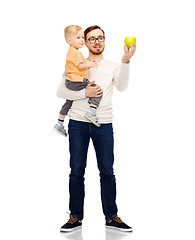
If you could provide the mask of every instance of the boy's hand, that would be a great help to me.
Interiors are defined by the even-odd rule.
[[[98,67],[98,66],[97,62],[93,61],[89,62],[89,68],[91,68]]]
[[[122,62],[125,63],[129,63],[130,59],[134,54],[136,50],[136,43],[133,48],[132,44],[131,43],[131,48],[128,48],[125,44],[124,47],[124,54],[122,58]]]

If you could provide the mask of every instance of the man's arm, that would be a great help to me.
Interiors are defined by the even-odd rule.
[[[115,87],[120,91],[122,91],[126,90],[127,86],[128,86],[129,78],[130,59],[134,54],[136,50],[136,43],[133,48],[132,44],[131,43],[131,48],[127,48],[125,44],[124,49],[124,54],[122,58],[122,61],[121,66],[117,66],[115,70],[114,77],[114,79],[113,79]]]
[[[94,83],[94,81],[90,82],[85,89],[78,91],[73,91],[66,88],[65,83],[65,73],[64,71],[62,78],[62,79],[56,93],[59,98],[67,99],[72,100],[78,100],[90,97],[98,97],[102,96],[102,92],[103,92],[101,88],[97,85],[96,86],[92,86]]]
[[[72,100],[77,100],[86,98],[85,93],[85,89],[84,89],[80,91],[73,91],[66,88],[65,83],[65,73],[64,71],[62,78],[62,79],[59,86],[58,87],[56,94],[59,98],[67,99]]]
[[[118,65],[115,70],[114,74],[114,78],[113,80],[114,84],[118,91],[122,91],[126,90],[128,85],[129,79],[129,70],[130,66],[129,66],[130,64],[121,63],[121,65]]]

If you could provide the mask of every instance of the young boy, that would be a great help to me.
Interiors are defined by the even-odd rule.
[[[84,43],[84,33],[81,27],[76,25],[72,25],[64,28],[64,33],[66,41],[70,46],[67,55],[65,68],[66,74],[66,79],[65,84],[68,89],[75,91],[79,91],[85,88],[89,84],[88,75],[88,69],[98,66],[96,62],[86,62],[82,54],[78,49],[83,47]],[[64,127],[64,120],[73,102],[72,100],[66,100],[65,104],[62,106],[57,124],[54,126],[54,130],[67,137],[67,133]],[[100,124],[96,116],[96,110],[100,102],[102,97],[98,97],[96,98],[89,98],[89,102],[90,106],[89,110],[86,112],[85,117],[91,122],[98,127],[100,127]]]

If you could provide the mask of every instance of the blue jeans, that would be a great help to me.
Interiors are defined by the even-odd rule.
[[[70,120],[68,128],[69,138],[70,164],[71,172],[69,178],[69,187],[70,199],[69,206],[72,217],[76,217],[81,220],[83,219],[83,212],[85,191],[84,186],[84,177],[86,165],[87,155],[90,138],[91,138],[93,143],[96,154],[97,159],[97,163],[100,174],[101,197],[102,203],[103,212],[107,221],[111,218],[117,215],[116,196],[116,182],[115,177],[113,172],[114,154],[113,152],[114,148],[114,143],[112,123],[107,124],[103,124],[99,127],[94,126],[92,123]]]

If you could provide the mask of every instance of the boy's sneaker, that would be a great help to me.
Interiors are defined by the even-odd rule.
[[[131,232],[133,231],[131,227],[126,224],[117,216],[113,218],[107,222],[106,221],[106,226],[107,228],[111,228],[118,229],[125,232]]]
[[[60,134],[66,137],[67,137],[68,134],[67,133],[65,129],[64,130],[64,126],[57,123],[54,127],[55,128],[52,128]]]
[[[85,115],[85,119],[86,117],[90,122],[94,124],[95,126],[100,127],[101,124],[99,122],[95,114],[93,113],[89,110],[88,110]]]
[[[60,232],[70,232],[76,229],[81,227],[82,225],[82,221],[81,221],[78,219],[74,217],[73,218],[70,214],[70,218],[67,223],[62,226],[60,230]]]

